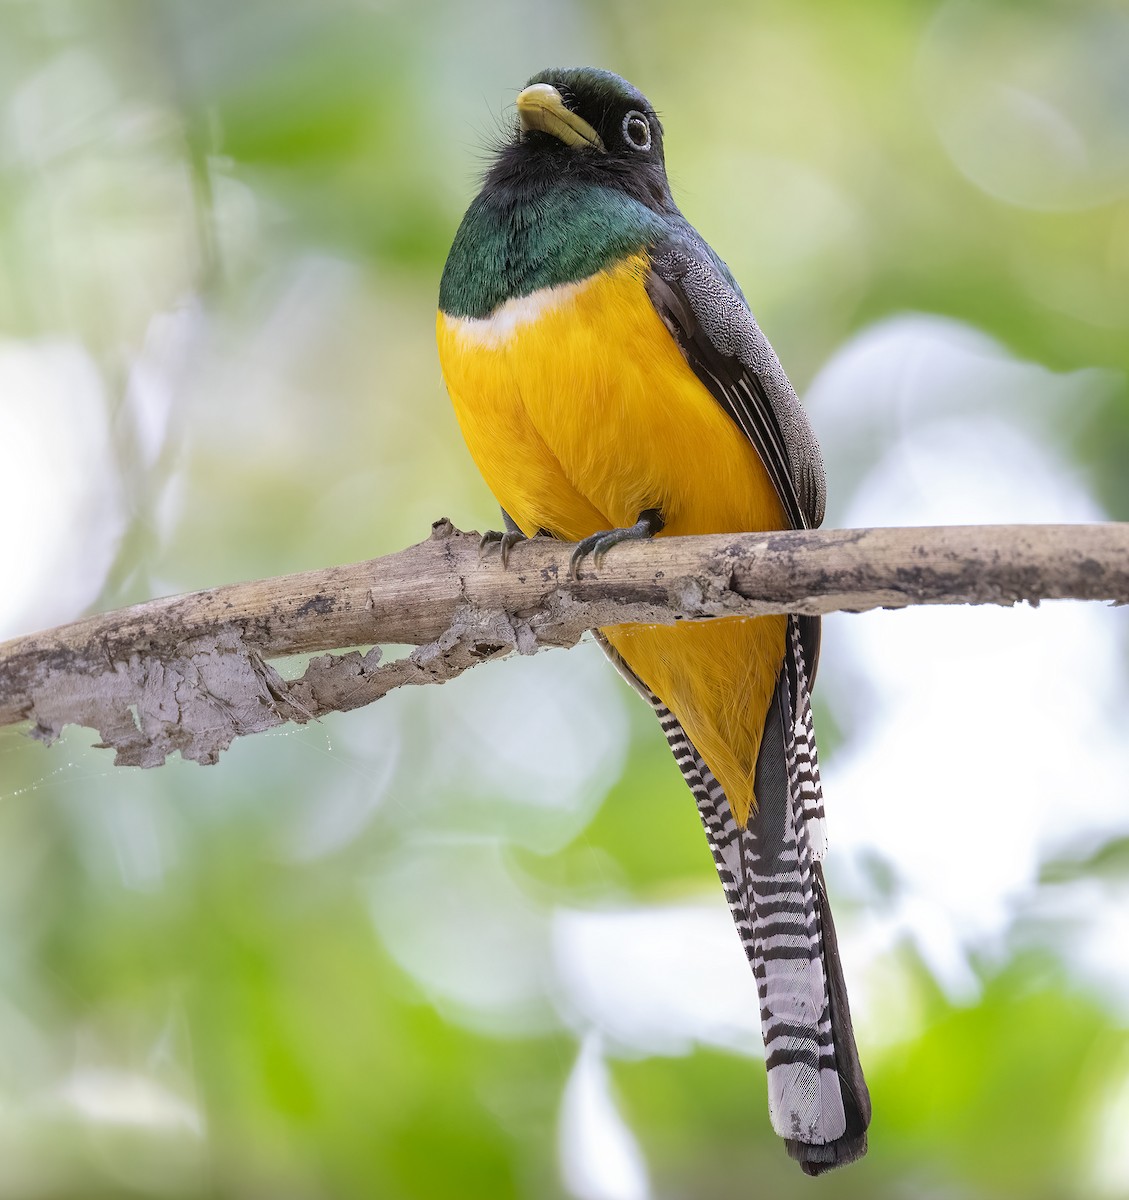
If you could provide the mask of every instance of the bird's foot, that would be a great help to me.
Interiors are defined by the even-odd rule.
[[[504,568],[508,566],[510,554],[514,546],[528,539],[524,533],[515,528],[504,531],[486,531],[481,537],[479,550],[480,558],[484,556],[491,547],[495,545],[499,547],[502,564]]]
[[[604,557],[611,548],[623,542],[635,540],[644,540],[652,537],[663,529],[665,523],[658,508],[643,511],[634,526],[601,531],[587,537],[577,543],[570,557],[569,574],[572,579],[579,579],[579,567],[582,560],[591,554],[594,567],[599,567]]]

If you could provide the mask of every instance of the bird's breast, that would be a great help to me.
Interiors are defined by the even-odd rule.
[[[785,514],[754,448],[693,373],[646,292],[647,258],[640,253],[578,282],[544,289],[506,302],[482,319],[438,315],[438,343],[444,375],[470,452],[499,503],[528,535],[542,528],[571,541],[600,530],[633,524],[644,509],[660,507],[665,519],[664,535],[782,528]],[[665,626],[624,625],[602,631],[631,668],[671,709],[726,791],[737,819],[745,821],[754,802],[753,781],[764,718],[784,651],[785,618],[769,617]]]
[[[602,528],[633,524],[644,509],[661,508],[668,534],[779,528],[785,521],[778,499],[753,447],[696,377],[650,301],[645,285],[649,264],[641,252],[580,281],[547,288],[505,302],[484,318],[438,316],[437,330],[441,365],[460,425],[476,463],[501,505],[528,534],[542,527],[572,541]]]

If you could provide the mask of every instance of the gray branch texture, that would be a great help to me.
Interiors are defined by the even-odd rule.
[[[31,735],[50,744],[68,723],[93,728],[120,765],[159,766],[173,750],[198,763],[212,763],[239,736],[366,705],[402,685],[446,682],[480,662],[550,646],[573,646],[587,629],[630,622],[661,623],[787,612],[816,614],[929,604],[999,604],[1068,599],[1129,603],[1129,524],[822,530],[667,538],[615,547],[598,567],[586,559],[576,580],[568,576],[570,545],[542,537],[517,545],[504,568],[495,547],[480,554],[478,534],[460,532],[443,518],[426,541],[397,553],[353,565],[239,584],[143,603],[0,644],[0,726],[29,722]],[[313,654],[295,678],[285,678],[267,660]],[[414,645],[407,656],[384,661],[381,646]]]

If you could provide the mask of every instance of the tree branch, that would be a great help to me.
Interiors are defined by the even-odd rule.
[[[658,623],[787,612],[812,614],[925,604],[1009,604],[1063,598],[1129,603],[1129,524],[825,530],[671,538],[616,546],[597,571],[587,560],[577,581],[568,577],[570,545],[540,538],[518,545],[504,570],[495,551],[480,556],[478,535],[458,532],[444,518],[425,543],[367,562],[160,599],[0,644],[0,725],[31,721],[31,734],[50,744],[68,722],[96,728],[118,764],[157,766],[174,750],[197,762],[213,763],[235,737],[362,706],[405,684],[442,683],[481,661],[549,646],[571,646],[589,629],[629,622]],[[298,679],[286,680],[265,660],[312,651],[318,653]],[[407,657],[382,664],[381,643],[417,646]],[[326,654],[349,646],[374,646],[366,653]]]

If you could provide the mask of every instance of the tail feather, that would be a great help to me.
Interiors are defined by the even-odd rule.
[[[830,1017],[836,1070],[844,1104],[846,1123],[843,1135],[831,1143],[821,1147],[789,1140],[786,1144],[789,1154],[800,1162],[805,1173],[814,1176],[834,1167],[847,1164],[863,1156],[867,1147],[867,1130],[871,1117],[871,1101],[858,1056],[838,945],[821,866],[814,863],[815,892],[823,947]]]
[[[789,627],[790,656],[789,661],[791,668],[789,683],[794,704],[795,716],[792,738],[793,749],[788,759],[792,765],[790,780],[792,791],[799,799],[812,859],[817,862],[824,858],[827,848],[826,821],[810,697],[810,686],[798,624],[794,620]]]
[[[755,780],[757,804],[745,828],[736,823],[723,790],[671,712],[630,671],[609,646],[604,646],[619,669],[652,705],[685,780],[695,798],[722,885],[758,987],[767,1068],[770,1118],[788,1151],[811,1176],[863,1156],[871,1104],[857,1055],[837,943],[819,860],[825,851],[824,815],[803,650],[795,618],[790,619],[787,655],[766,720]]]

